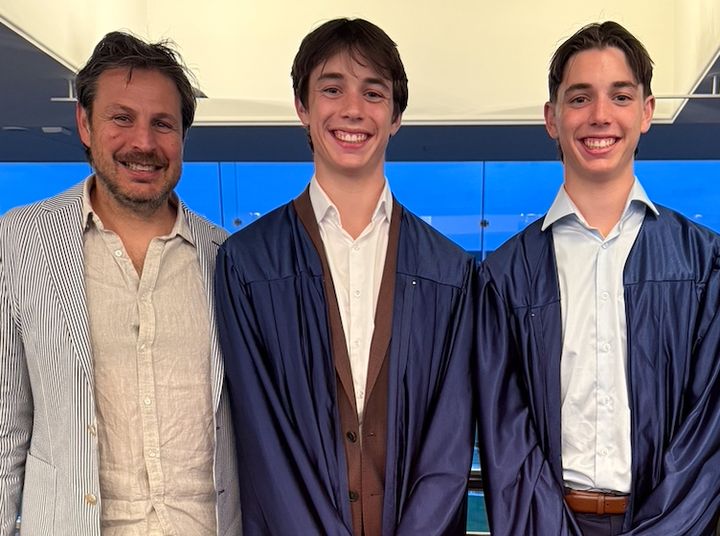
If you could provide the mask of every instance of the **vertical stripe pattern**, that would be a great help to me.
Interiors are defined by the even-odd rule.
[[[93,375],[83,272],[82,183],[53,198],[10,211],[0,219],[0,536],[13,535],[17,512],[22,509],[22,532],[24,536],[100,536],[100,507]],[[223,385],[224,370],[216,334],[212,280],[217,249],[226,236],[225,231],[197,216],[181,204],[196,243],[210,308],[212,393],[216,416],[216,445],[215,478],[218,495],[218,535],[235,536],[241,534],[234,442]]]

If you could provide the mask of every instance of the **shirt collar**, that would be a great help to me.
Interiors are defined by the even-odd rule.
[[[177,214],[175,222],[172,229],[169,234],[164,237],[169,239],[178,235],[193,245],[195,244],[187,219],[184,209],[180,205],[179,200],[175,192],[172,192],[169,200],[171,204],[176,210]],[[82,208],[83,222],[85,222],[84,230],[87,230],[92,224],[104,231],[104,227],[99,217],[93,210],[90,194],[91,190],[95,187],[95,175],[92,175],[86,179],[83,187]]]
[[[341,224],[339,211],[332,201],[320,185],[315,176],[313,176],[310,182],[309,189],[309,194],[312,207],[318,224],[322,223],[325,219],[335,219],[339,225]],[[371,221],[375,221],[385,218],[389,224],[391,218],[393,200],[387,179],[385,179],[385,183],[372,216]]]
[[[554,200],[543,221],[541,229],[543,231],[557,221],[570,215],[574,215],[585,224],[584,218],[567,193],[562,184]],[[621,217],[621,220],[625,219],[632,206],[640,204],[644,204],[657,216],[659,213],[656,207],[650,200],[640,182],[635,178]]]

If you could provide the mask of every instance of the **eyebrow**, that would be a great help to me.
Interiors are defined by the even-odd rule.
[[[631,88],[636,89],[639,87],[639,84],[632,81],[617,81],[612,83],[612,87],[615,89]],[[578,83],[570,85],[566,88],[565,93],[577,91],[582,91],[587,90],[592,88],[592,85],[587,83]]]
[[[362,80],[363,83],[371,85],[378,85],[388,89],[391,87],[388,81],[382,78],[374,77],[367,77]],[[325,72],[318,77],[318,82],[326,81],[331,80],[341,80],[345,78],[344,74],[338,73],[329,72]]]
[[[119,103],[111,103],[103,109],[103,112],[107,114],[111,114],[120,112],[130,114],[137,114],[137,110],[129,106]],[[152,116],[155,119],[178,121],[180,118],[174,114],[170,112],[163,112],[154,113]]]

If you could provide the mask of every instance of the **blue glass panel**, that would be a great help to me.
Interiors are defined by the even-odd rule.
[[[483,492],[470,491],[468,495],[468,507],[467,530],[468,532],[479,533],[489,533],[489,526]]]
[[[491,252],[508,239],[545,213],[552,203],[563,178],[562,166],[560,162],[487,162],[485,169],[485,218],[488,224],[484,234],[484,249],[486,253]]]
[[[219,225],[223,226],[220,196],[220,176],[218,163],[184,163],[182,176],[177,188],[177,192],[181,199],[193,210]]]
[[[391,162],[386,165],[386,174],[392,190],[399,201],[438,230],[467,250],[476,251],[481,250],[482,236],[481,220],[482,216],[483,162],[425,162],[421,163]]]
[[[694,221],[720,232],[720,161],[637,161],[635,169],[636,175],[653,201],[678,211]]]
[[[29,203],[55,195],[87,177],[91,172],[90,165],[83,163],[58,163],[38,164],[0,163],[0,214],[12,207]],[[220,187],[219,182],[218,163],[191,163],[184,165],[182,178],[178,186],[178,193],[191,208],[217,223],[221,223]]]
[[[90,166],[85,163],[63,163],[53,164],[31,163],[1,163],[0,168],[0,214],[16,206],[27,204],[49,197],[58,193],[81,181],[90,174]]]
[[[244,163],[222,164],[221,169],[224,215],[224,226],[231,231],[238,230],[275,208],[297,197],[310,181],[313,173],[313,163],[303,162],[301,163]]]

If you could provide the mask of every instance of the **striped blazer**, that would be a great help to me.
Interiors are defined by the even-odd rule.
[[[82,197],[82,183],[54,197],[10,211],[0,219],[0,536],[14,535],[17,514],[22,513],[22,532],[24,536],[100,535],[100,514],[102,499],[99,492],[98,447],[96,434],[93,368],[84,283]],[[223,386],[224,370],[215,328],[215,310],[210,306],[212,391],[216,424],[215,480],[217,495],[218,535],[235,536],[241,534],[235,448],[226,390]],[[213,282],[216,251],[226,236],[226,232],[194,214],[181,203],[195,241],[209,303],[214,305]]]

